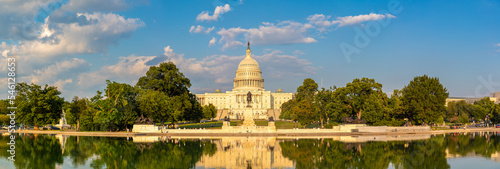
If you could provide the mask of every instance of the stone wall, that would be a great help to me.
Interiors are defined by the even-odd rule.
[[[134,124],[133,127],[132,132],[137,133],[159,133],[160,131],[160,127],[153,124]]]

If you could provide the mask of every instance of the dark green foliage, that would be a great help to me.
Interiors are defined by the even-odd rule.
[[[351,117],[366,120],[369,125],[395,125],[400,126],[403,122],[399,119],[395,119],[400,110],[400,103],[398,95],[391,99],[388,98],[386,94],[382,92],[382,85],[373,79],[363,78],[361,79],[354,79],[352,83],[347,83],[345,87],[337,88],[335,87],[332,94],[333,100],[331,106],[333,110],[332,116],[338,123],[344,117]]]
[[[314,123],[317,119],[317,114],[315,111],[315,109],[311,103],[307,100],[303,100],[295,104],[295,105],[292,109],[293,114],[292,115],[292,120],[297,121],[302,125],[305,127],[306,125]]]
[[[471,112],[472,118],[473,116],[476,121],[484,121],[487,116],[491,116],[493,110],[495,105],[493,101],[490,101],[489,97],[485,97],[478,101],[474,102],[473,109],[472,114]]]
[[[307,100],[311,101],[314,100],[314,95],[318,90],[318,85],[314,80],[310,78],[306,78],[305,80],[304,78],[303,84],[297,88],[297,91],[296,98],[298,101]]]
[[[449,94],[446,88],[440,83],[438,78],[432,77],[428,77],[427,75],[415,77],[409,84],[402,89],[402,95],[401,100],[403,104],[405,115],[414,124],[421,124],[425,123],[429,124],[438,122],[440,118],[442,118],[446,109],[445,104]]]
[[[92,114],[92,107],[88,104],[92,104],[91,103],[88,99],[84,98],[80,98],[77,96],[75,96],[72,101],[71,103],[67,103],[67,106],[65,106],[66,119],[69,125],[70,124],[76,124],[76,127],[77,131],[80,130],[80,120],[85,116],[89,116],[87,115]]]
[[[1,99],[0,102],[0,114],[9,114],[10,112],[11,111],[7,108],[11,106],[9,103],[9,100],[7,99]]]
[[[194,94],[190,93],[188,89],[191,85],[190,80],[183,75],[176,66],[171,62],[166,63],[162,63],[158,66],[151,66],[146,75],[140,78],[137,83],[136,86],[144,90],[153,90],[158,91],[164,94],[170,98],[171,103],[176,109],[175,115],[171,117],[168,121],[174,123],[181,120],[192,121],[198,121],[203,118],[203,112],[200,103],[196,101],[196,97]]]
[[[181,95],[189,92],[188,88],[191,87],[190,80],[183,75],[179,70],[174,63],[170,62],[163,62],[158,66],[151,66],[147,72],[146,76],[140,77],[136,85],[137,86],[142,89],[148,89],[160,91],[166,94],[171,97]]]
[[[492,107],[490,118],[492,123],[496,124],[500,123],[500,103],[498,104],[497,104],[493,106]]]
[[[147,90],[140,95],[138,100],[139,104],[139,110],[146,116],[152,118],[155,122],[164,124],[164,122],[168,121],[173,122],[177,122],[182,116],[181,111],[174,105],[178,104],[172,99],[163,93],[159,91],[153,90]]]
[[[48,124],[56,124],[61,117],[62,113],[62,107],[64,102],[64,98],[58,96],[62,93],[55,88],[57,87],[45,85],[43,88],[41,86],[34,84],[29,85],[23,82],[16,85],[17,95],[15,100],[17,107],[16,118],[17,122],[23,123],[27,125],[35,125],[35,127],[42,126]]]
[[[121,130],[132,127],[133,123],[138,117],[137,109],[137,105],[136,101],[138,93],[137,89],[127,84],[123,83],[112,82],[107,79],[107,87],[104,92],[104,98],[99,91],[97,96],[93,98],[101,98],[95,100],[96,116],[95,122],[101,124],[101,130]]]
[[[215,117],[217,113],[217,110],[215,106],[214,105],[210,103],[211,104],[203,106],[203,110],[204,118],[209,119],[211,119]]]
[[[448,95],[446,89],[439,83],[439,79],[435,78],[430,78],[426,75],[417,77],[407,86],[402,90],[394,90],[390,99],[382,90],[382,85],[373,79],[365,78],[355,79],[344,87],[337,87],[335,86],[328,90],[324,89],[317,91],[317,85],[313,80],[308,78],[304,80],[303,85],[297,88],[296,99],[285,102],[282,106],[282,112],[280,118],[285,119],[309,121],[320,120],[323,127],[324,121],[331,122],[340,123],[342,118],[349,117],[355,119],[365,120],[370,125],[379,125],[400,126],[405,123],[404,119],[407,118],[414,124],[429,123],[439,123],[443,122],[445,109],[444,104]],[[474,115],[480,118],[484,118],[483,114],[479,113]],[[309,109],[307,110],[299,110],[298,106]],[[307,99],[310,105],[306,104],[302,101]],[[447,115],[452,116],[453,112],[447,113]]]
[[[303,125],[310,124],[318,119],[319,117],[317,113],[317,107],[318,105],[314,103],[316,98],[315,99],[315,94],[318,90],[317,91],[318,86],[316,82],[310,78],[306,78],[301,86],[297,87],[296,99],[288,101],[282,104],[282,111],[279,118],[286,119],[290,119],[295,121],[299,121]]]
[[[281,105],[281,112],[279,118],[282,119],[291,119],[292,109],[295,103],[295,99],[290,99],[292,100],[289,100],[285,102]]]

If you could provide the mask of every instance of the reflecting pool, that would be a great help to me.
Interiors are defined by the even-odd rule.
[[[8,160],[10,155],[7,151],[9,148],[7,144],[10,140],[9,135],[0,136],[0,145],[1,151],[0,168],[143,168],[147,169],[154,168],[397,168],[500,168],[500,133],[482,132],[466,134],[462,133],[439,135],[361,136],[303,137],[181,137],[160,136],[114,137],[99,137],[29,134],[16,135],[15,152],[15,162]]]

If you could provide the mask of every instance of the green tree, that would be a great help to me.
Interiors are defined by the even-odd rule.
[[[494,102],[489,99],[489,97],[485,97],[478,101],[476,101],[474,102],[472,115],[475,119],[476,120],[485,120],[485,117],[490,117],[494,106],[495,106]]]
[[[348,117],[352,116],[352,108],[351,103],[352,105],[352,100],[347,97],[350,97],[346,94],[348,93],[344,87],[338,88],[334,86],[333,89],[332,95],[332,99],[333,101],[326,106],[329,106],[332,110],[332,119],[337,122],[341,122],[341,118]]]
[[[291,119],[295,121],[299,121],[300,123],[305,125],[310,123],[318,119],[317,106],[314,102],[315,102],[315,95],[318,90],[318,86],[316,82],[310,78],[305,78],[302,85],[298,87],[296,95],[295,100],[291,100],[286,102],[282,105],[282,113],[280,114],[280,118],[285,119]]]
[[[64,102],[64,98],[60,97],[61,92],[55,88],[57,87],[45,85],[43,89],[41,86],[34,84],[29,85],[24,82],[17,84],[16,88],[17,92],[17,96],[15,100],[18,110],[16,113],[17,121],[28,125],[34,125],[36,130],[39,126],[49,124],[53,124],[57,122],[61,117],[62,113],[62,106]]]
[[[150,90],[154,90],[159,91],[169,96],[174,103],[176,108],[180,111],[182,120],[193,121],[198,121],[203,118],[203,114],[201,104],[197,102],[195,94],[190,93],[188,89],[191,85],[190,80],[183,75],[175,65],[175,64],[171,62],[165,63],[160,64],[159,66],[151,66],[144,76],[139,79],[136,85],[138,87],[141,89]]]
[[[152,118],[156,122],[160,122],[163,126],[165,122],[169,121],[173,123],[178,121],[181,117],[181,111],[176,108],[174,101],[169,97],[163,93],[159,91],[153,90],[147,90],[140,95],[138,99],[139,105],[139,109],[142,113],[148,117]]]
[[[136,85],[137,86],[142,89],[150,89],[160,91],[166,94],[170,97],[179,96],[186,93],[190,93],[188,89],[191,85],[190,80],[183,75],[179,70],[174,63],[170,62],[165,62],[157,66],[151,66],[147,72],[146,76],[140,77]]]
[[[188,93],[182,94],[184,95],[174,97],[175,102],[179,104],[176,105],[179,105],[182,111],[182,119],[186,121],[199,122],[203,117],[203,109],[200,103],[196,100],[196,96],[194,94]]]
[[[10,112],[11,111],[7,108],[10,107],[9,100],[7,99],[3,99],[1,100],[0,101],[0,114],[9,114]]]
[[[437,122],[441,118],[442,118],[446,109],[445,107],[446,99],[449,95],[447,89],[440,83],[438,78],[433,77],[429,77],[426,75],[415,77],[409,84],[402,89],[402,101],[404,106],[405,116],[411,121],[415,124],[429,123],[433,123]]]
[[[454,122],[453,119],[458,116],[458,112],[456,104],[456,101],[451,101],[447,103],[446,110],[446,118],[448,118],[448,121],[453,122]]]
[[[312,104],[307,100],[303,100],[299,102],[292,108],[292,110],[294,113],[292,116],[292,120],[297,121],[305,127],[310,124],[317,120],[317,114],[315,109]]]
[[[203,113],[205,118],[207,119],[211,119],[215,117],[217,113],[217,111],[216,107],[212,104],[211,103],[208,105],[203,106]]]
[[[388,98],[386,94],[382,92],[382,85],[378,83],[373,79],[365,78],[360,79],[354,79],[351,83],[347,83],[345,87],[338,88],[334,87],[333,98],[333,104],[330,106],[334,107],[333,115],[336,116],[338,121],[343,117],[351,117],[359,119],[364,119],[370,124],[374,124],[378,122],[384,121],[392,117],[390,115],[391,111],[387,108],[388,102]],[[380,125],[386,123],[377,123]]]
[[[491,116],[490,118],[492,122],[493,123],[495,124],[500,123],[500,103],[497,104],[493,106],[492,105]]]
[[[318,85],[314,80],[310,78],[306,78],[305,80],[304,78],[303,84],[297,88],[297,91],[296,98],[299,102],[305,99],[306,99],[312,102],[314,100],[314,96],[315,94],[318,90]]]
[[[97,121],[102,125],[100,130],[119,129],[123,129],[131,127],[137,118],[138,118],[136,98],[137,96],[137,89],[127,84],[123,83],[112,82],[107,79],[107,87],[105,90],[105,97],[101,96],[101,92],[98,92],[99,96],[95,96],[95,98],[100,98],[96,100],[97,116]]]
[[[10,116],[4,114],[0,114],[0,125],[6,125],[4,126],[10,125]]]
[[[71,103],[67,104],[65,114],[66,112],[66,120],[67,120],[69,124],[76,124],[76,128],[78,132],[80,129],[80,118],[81,120],[83,116],[89,113],[88,111],[91,111],[89,106],[90,102],[89,100],[84,98],[80,98],[77,96],[75,96],[72,101]]]
[[[324,120],[328,120],[327,121],[328,124],[330,119],[333,115],[333,107],[330,105],[328,104],[332,102],[332,91],[330,90],[325,90],[323,87],[322,90],[318,91],[316,95],[315,96],[315,104],[317,108],[321,124],[321,127],[324,128]]]
[[[395,89],[392,94],[390,99],[388,101],[388,108],[392,111],[391,114],[392,114],[391,116],[397,119],[403,119],[404,117],[404,115],[403,104],[401,100],[402,94],[401,90]]]
[[[295,99],[291,99],[285,102],[281,105],[281,112],[279,118],[282,119],[291,119],[291,116],[293,112],[292,113],[292,109],[296,102]]]

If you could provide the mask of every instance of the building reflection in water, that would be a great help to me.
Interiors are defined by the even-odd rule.
[[[202,166],[206,168],[282,168],[287,168],[294,167],[293,161],[290,160],[282,156],[279,140],[277,142],[276,137],[224,137],[218,140],[213,140],[213,143],[217,145],[218,151],[212,156],[206,155],[202,156],[201,160],[197,163],[197,166]]]
[[[196,166],[208,168],[293,168],[294,166],[293,160],[283,157],[281,148],[279,143],[285,140],[277,140],[276,137],[226,137],[194,138],[164,137],[152,136],[138,136],[133,138],[134,143],[140,143],[162,141],[168,141],[173,139],[175,143],[178,139],[209,139],[211,143],[216,145],[217,150],[214,155],[204,154],[196,164]]]
[[[137,136],[133,137],[133,143],[148,143],[160,141],[172,141],[176,142],[181,139],[192,140],[208,140],[217,147],[215,154],[204,154],[196,164],[196,166],[208,168],[295,168],[296,166],[295,162],[286,157],[283,156],[280,144],[282,142],[288,142],[301,139],[325,139],[338,141],[346,143],[362,143],[370,141],[380,141],[384,142],[391,141],[408,141],[429,139],[431,135],[427,134],[417,134],[413,135],[385,135],[375,136],[371,135],[367,136],[333,136],[317,138],[319,137],[299,137],[295,136],[285,137],[215,137],[180,137],[176,136],[172,137],[168,136]]]

